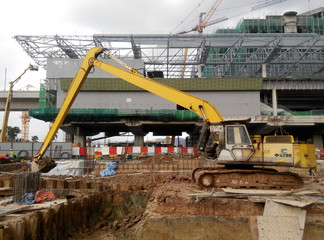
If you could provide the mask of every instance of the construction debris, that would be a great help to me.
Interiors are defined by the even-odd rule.
[[[13,187],[3,187],[1,188],[0,189],[0,196],[6,196],[13,195],[14,190]]]
[[[6,207],[0,207],[0,216],[4,216],[10,214],[20,212],[25,210],[29,208],[29,206],[12,206],[8,207],[8,206]]]
[[[292,191],[282,190],[264,190],[246,189],[240,189],[224,188],[220,188],[226,193],[235,194],[248,195],[253,196],[258,195],[256,196],[265,195],[269,196],[278,195],[284,195],[282,194],[288,195],[292,193]]]

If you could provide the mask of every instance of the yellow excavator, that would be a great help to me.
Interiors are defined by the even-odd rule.
[[[249,120],[231,121],[225,121],[219,112],[212,104],[207,101],[189,94],[154,81],[146,77],[141,76],[136,70],[117,59],[108,53],[108,56],[123,65],[127,70],[106,63],[97,59],[98,56],[104,52],[104,48],[96,47],[90,50],[84,58],[82,65],[73,80],[56,118],[43,142],[38,154],[34,157],[32,165],[32,171],[38,171],[45,172],[55,165],[54,161],[41,159],[49,146],[65,118],[70,108],[79,92],[91,69],[96,67],[130,83],[181,106],[196,113],[203,119],[205,124],[202,128],[197,147],[201,152],[209,154],[222,167],[216,168],[198,168],[193,171],[192,177],[200,186],[207,187],[259,188],[260,189],[269,189],[274,188],[285,189],[300,188],[303,184],[302,179],[297,175],[290,172],[278,172],[270,168],[275,166],[292,167],[299,167],[311,169],[316,167],[315,147],[311,144],[300,144],[294,143],[294,139],[291,135],[273,136],[265,136],[262,142],[261,136],[255,136],[252,140],[245,126]]]

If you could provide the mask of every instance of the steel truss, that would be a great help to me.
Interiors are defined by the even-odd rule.
[[[121,59],[143,59],[146,71],[162,71],[165,77],[174,78],[180,77],[185,64],[185,77],[197,77],[199,67],[202,71],[202,77],[262,77],[262,65],[265,65],[267,77],[305,77],[324,76],[324,36],[315,34],[224,34],[202,35],[139,35],[118,35],[114,34],[104,35],[96,34],[92,36],[60,36],[56,35],[46,36],[24,36],[20,35],[14,37],[31,58],[39,65],[46,67],[46,58],[82,58],[90,48],[97,46],[107,48],[110,53]],[[188,52],[184,62],[184,49],[188,47]]]

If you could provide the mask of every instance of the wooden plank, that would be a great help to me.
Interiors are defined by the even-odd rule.
[[[275,202],[280,203],[287,205],[291,205],[290,206],[302,208],[305,207],[314,203],[314,201],[310,201],[304,202],[306,201],[299,201],[287,199],[277,199],[273,198],[272,200]]]
[[[242,199],[242,197],[246,198],[248,196],[245,194],[235,194],[219,193],[209,193],[203,194],[197,193],[199,194],[187,194],[188,197],[201,197],[201,198],[205,197],[209,197],[224,198],[237,198],[241,197]]]
[[[306,195],[320,195],[321,193],[321,192],[314,190],[303,190],[305,191],[294,192],[293,195],[297,196]]]
[[[1,188],[0,189],[0,193],[2,191],[13,190],[13,187],[3,187]]]
[[[7,197],[0,200],[0,206],[3,205],[7,205],[9,203],[13,202],[13,197],[11,196],[9,197]]]
[[[0,196],[4,196],[13,195],[14,191],[13,187],[3,187],[1,188],[0,189]]]
[[[255,196],[252,196],[248,197],[249,200],[255,203],[265,203],[266,202],[266,198]]]
[[[254,195],[273,195],[290,194],[291,192],[292,191],[282,190],[264,190],[240,189],[225,188],[221,188],[224,192],[233,194],[237,194]]]
[[[22,206],[10,207],[0,207],[0,216],[4,216],[9,214],[14,213],[21,211],[26,210],[30,208],[30,205],[26,206]]]

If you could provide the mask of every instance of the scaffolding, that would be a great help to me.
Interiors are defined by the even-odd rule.
[[[47,58],[71,58],[71,51],[75,52],[73,56],[81,56],[91,48],[95,46],[102,46],[109,49],[110,53],[120,59],[134,59],[141,58],[144,62],[145,72],[161,72],[165,78],[181,78],[184,50],[188,48],[186,65],[185,78],[194,78],[198,76],[198,67],[201,66],[203,77],[221,78],[226,77],[262,77],[262,65],[266,64],[267,77],[283,77],[287,76],[300,77],[313,77],[324,76],[324,35],[313,33],[297,33],[293,34],[275,33],[261,33],[255,34],[233,33],[231,34],[191,35],[114,35],[72,36],[60,36],[60,40],[65,38],[67,42],[72,42],[68,56],[57,43],[54,36],[14,36],[28,54],[39,64],[45,67]],[[103,54],[101,58],[107,58]]]
[[[266,65],[266,76],[271,77],[319,77],[324,76],[324,69],[323,65],[324,57],[324,8],[319,8],[299,15],[295,11],[288,12],[283,15],[270,15],[263,19],[244,19],[238,22],[236,28],[230,29],[219,29],[212,35],[196,34],[158,34],[154,35],[146,34],[129,35],[125,34],[96,34],[92,36],[60,36],[56,35],[34,36],[18,36],[14,37],[26,52],[32,58],[40,65],[46,67],[47,58],[68,58],[73,59],[82,58],[93,47],[97,46],[106,48],[115,57],[119,59],[143,59],[145,70],[149,74],[155,73],[166,78],[195,78],[200,77],[202,71],[202,77],[220,78],[237,77],[262,77],[262,66]],[[108,55],[101,55],[102,58],[109,58]],[[185,56],[186,62],[182,62]]]

